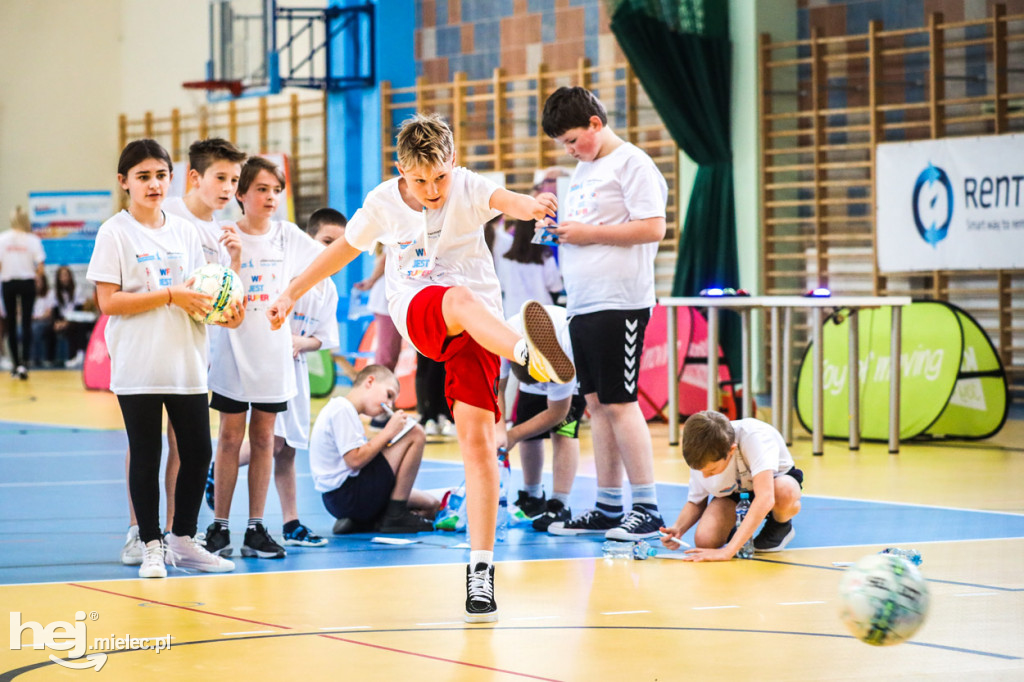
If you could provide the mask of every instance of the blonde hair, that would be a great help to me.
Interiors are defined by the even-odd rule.
[[[437,168],[451,160],[454,155],[454,143],[452,131],[441,115],[436,113],[428,114],[418,113],[403,122],[397,137],[397,150],[398,164],[405,170],[416,168]]]
[[[684,424],[682,446],[683,456],[690,469],[701,470],[709,464],[726,458],[735,440],[735,432],[731,423],[725,415],[712,411],[702,411],[690,416]]]
[[[17,206],[11,211],[10,218],[10,224],[13,229],[23,232],[31,232],[31,224],[28,215],[21,206]]]

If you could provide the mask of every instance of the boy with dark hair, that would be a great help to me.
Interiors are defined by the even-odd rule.
[[[638,372],[645,330],[655,301],[654,258],[666,230],[665,215],[667,184],[648,154],[618,137],[608,125],[604,106],[590,91],[579,87],[556,89],[544,105],[542,125],[546,133],[560,143],[577,161],[558,226],[548,220],[538,222],[557,237],[575,360],[579,373],[580,388],[590,413],[598,487],[595,508],[565,522],[552,522],[548,532],[558,535],[601,534],[610,539],[627,541],[657,536],[662,523],[654,485],[653,450],[647,425],[637,402]],[[622,469],[631,484],[632,509],[623,516]]]
[[[556,211],[557,199],[547,193],[534,198],[509,191],[470,171],[455,165],[453,132],[439,115],[417,115],[404,123],[397,137],[397,166],[400,176],[385,182],[370,192],[347,226],[346,236],[333,244],[285,289],[267,312],[273,326],[283,324],[295,300],[314,283],[335,272],[380,242],[387,253],[386,282],[389,312],[400,332],[421,354],[447,364],[446,396],[454,414],[458,439],[465,464],[471,547],[467,578],[466,621],[476,623],[497,621],[492,561],[499,491],[495,423],[501,416],[495,399],[500,356],[530,367],[530,374],[543,381],[569,382],[575,374],[572,362],[559,347],[550,317],[536,300],[523,306],[525,334],[521,335],[503,321],[500,288],[484,237],[483,224],[501,212],[520,219],[540,219]]]
[[[718,561],[731,559],[749,539],[765,518],[765,525],[754,540],[754,551],[767,553],[782,551],[795,535],[791,520],[800,510],[803,472],[797,468],[781,434],[769,424],[752,418],[730,421],[719,412],[704,411],[690,416],[685,423],[682,446],[684,458],[691,469],[687,502],[673,526],[660,529],[667,535],[662,540],[663,544],[674,549],[671,538],[678,538],[699,521],[695,536],[695,547],[686,552],[691,561]],[[741,492],[752,492],[753,496],[749,510],[739,529],[735,528],[735,510]]]

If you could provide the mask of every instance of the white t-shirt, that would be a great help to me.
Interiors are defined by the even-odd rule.
[[[368,442],[363,425],[354,406],[347,398],[338,396],[332,399],[321,409],[313,426],[309,444],[310,467],[315,489],[322,493],[339,489],[349,476],[358,476],[359,471],[351,469],[344,460],[344,455]]]
[[[297,391],[292,356],[291,328],[287,324],[275,331],[271,329],[266,311],[291,280],[306,268],[323,248],[293,223],[274,220],[265,234],[249,235],[239,230],[238,235],[242,243],[240,275],[246,291],[245,317],[239,328],[223,330],[213,351],[209,381],[211,390],[231,399],[243,402],[272,403],[284,402],[295,396]]]
[[[56,293],[51,288],[45,296],[37,296],[34,303],[33,310],[33,319],[42,319],[52,315],[53,308],[57,305]]]
[[[452,170],[451,189],[446,202],[440,209],[416,211],[409,207],[401,197],[397,178],[386,181],[371,191],[347,225],[345,239],[359,250],[370,251],[378,241],[384,246],[386,255],[385,279],[389,313],[402,336],[411,343],[407,328],[407,312],[412,298],[428,285],[465,286],[473,291],[498,317],[502,317],[501,290],[484,237],[483,225],[500,212],[489,208],[490,197],[500,186],[460,166]]]
[[[11,229],[0,234],[0,281],[22,280],[35,279],[37,266],[45,261],[45,254],[41,239],[33,233]]]
[[[699,505],[710,495],[716,497],[726,497],[737,491],[749,492],[753,490],[753,477],[760,472],[769,470],[774,472],[774,478],[783,475],[794,466],[794,461],[781,434],[769,424],[753,418],[732,421],[738,447],[726,468],[721,474],[705,478],[700,471],[690,470],[688,501]]]
[[[161,305],[154,309],[138,314],[111,316],[104,333],[111,361],[111,391],[120,395],[167,393],[180,395],[206,393],[207,355],[206,326],[191,319],[183,309],[175,305]],[[132,293],[152,291],[183,283],[194,269],[205,262],[199,240],[192,226],[176,216],[164,213],[165,221],[162,227],[155,229],[141,225],[126,211],[121,211],[103,223],[98,232],[87,274],[89,281],[118,284],[122,291]]]
[[[532,384],[519,383],[519,390],[524,393],[546,396],[550,401],[557,401],[566,399],[577,393],[578,381],[574,380],[566,383],[544,382]],[[546,305],[545,308],[552,320],[560,345],[572,361],[573,355],[566,310],[560,306]],[[517,313],[506,321],[522,335],[523,329],[521,315]],[[507,378],[510,372],[510,361],[503,357],[501,361],[499,378]]]
[[[562,220],[597,225],[614,225],[666,215],[667,185],[658,168],[647,154],[630,143],[623,143],[609,154],[592,162],[580,162],[574,171],[560,216]],[[567,294],[567,308],[571,316],[606,310],[625,310],[652,307],[656,302],[654,282],[654,261],[659,245],[655,242],[628,246],[594,244],[582,246],[567,244],[559,246],[559,257]]]
[[[215,219],[208,221],[203,220],[191,212],[182,197],[176,197],[165,200],[163,207],[165,211],[181,217],[196,227],[203,250],[206,263],[218,263],[226,266],[230,263],[230,259],[226,251],[219,242],[222,232],[220,222]]]
[[[294,336],[313,337],[321,341],[320,351],[338,348],[340,344],[337,318],[338,296],[334,282],[329,278],[320,282],[298,300],[295,304],[290,324],[291,332]],[[293,359],[297,390],[296,396],[289,400],[287,410],[277,414],[275,422],[275,435],[284,438],[288,445],[297,449],[308,448],[310,419],[310,391],[307,353],[303,352]]]
[[[375,281],[370,290],[368,298],[368,310],[375,315],[389,315],[386,291],[386,286],[385,277],[382,276]]]
[[[519,313],[523,303],[529,300],[537,300],[543,304],[552,300],[552,293],[557,294],[563,290],[563,281],[554,257],[545,258],[542,264],[516,262],[502,256],[497,262],[496,270],[502,288],[504,315],[508,318]]]

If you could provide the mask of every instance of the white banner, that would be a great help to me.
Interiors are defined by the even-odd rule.
[[[1024,267],[1024,134],[966,137],[878,145],[876,157],[877,238],[879,270],[884,272],[932,270],[1012,269]]]

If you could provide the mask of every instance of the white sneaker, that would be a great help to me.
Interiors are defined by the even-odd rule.
[[[165,578],[167,574],[164,562],[164,547],[162,541],[158,539],[146,543],[144,547],[144,552],[139,570],[139,578]]]
[[[426,436],[436,436],[440,435],[440,430],[438,424],[435,420],[431,419],[423,425],[424,431]]]
[[[166,538],[165,563],[177,568],[194,569],[208,573],[220,573],[234,571],[235,563],[207,551],[203,545],[193,537],[179,536],[169,533]]]
[[[126,541],[120,553],[120,560],[123,565],[129,566],[133,566],[142,564],[145,550],[145,546],[139,538],[137,525],[130,527],[127,534]]]
[[[78,351],[75,357],[65,362],[65,368],[74,369],[83,367],[84,363],[84,351]]]
[[[453,422],[443,415],[438,415],[437,428],[440,436],[451,436],[454,432],[455,428]]]

